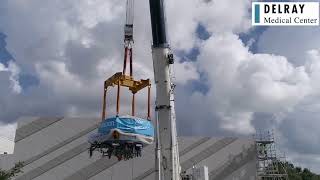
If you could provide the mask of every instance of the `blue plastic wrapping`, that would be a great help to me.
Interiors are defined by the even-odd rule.
[[[125,133],[129,133],[146,136],[153,137],[154,135],[154,128],[151,122],[151,121],[144,119],[136,117],[130,116],[113,116],[115,117],[108,118],[104,121],[103,121],[98,129],[98,133],[103,134],[109,134],[112,129],[116,129],[121,131]]]

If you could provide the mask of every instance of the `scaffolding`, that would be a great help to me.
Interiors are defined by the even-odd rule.
[[[274,132],[272,131],[269,131],[265,132],[261,132],[257,133],[254,137],[255,141],[257,157],[257,180],[288,180],[288,176],[286,170],[285,163],[285,155],[279,156],[281,155],[278,155],[275,143]]]

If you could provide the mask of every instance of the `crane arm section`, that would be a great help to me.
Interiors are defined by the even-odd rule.
[[[152,27],[153,45],[152,54],[153,58],[154,74],[156,89],[156,103],[157,123],[156,162],[156,180],[180,180],[180,168],[177,138],[176,121],[175,117],[173,85],[171,81],[170,68],[173,63],[173,56],[169,48],[166,31],[166,22],[164,6],[164,0],[149,0],[150,5],[151,23]]]
[[[127,0],[126,11],[126,23],[124,29],[124,36],[125,45],[128,46],[133,42],[133,31],[134,13],[134,0]]]

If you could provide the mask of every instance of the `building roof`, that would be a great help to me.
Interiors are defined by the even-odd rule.
[[[18,180],[29,180],[27,179],[48,180],[83,180],[88,179],[93,180],[108,179],[131,180],[154,179],[154,174],[155,170],[154,165],[155,158],[153,145],[146,146],[142,153],[143,157],[125,161],[119,161],[115,158],[101,158],[100,153],[95,153],[92,158],[89,157],[88,150],[89,145],[87,141],[88,136],[95,131],[100,122],[98,118],[68,118],[59,117],[55,118],[22,118],[18,124],[15,141],[15,149],[12,158],[14,162],[22,161],[26,164],[23,170],[25,172],[16,178]],[[255,151],[253,139],[245,139],[230,137],[214,138],[210,137],[178,137],[180,160],[182,171],[190,172],[193,166],[207,166],[210,174],[210,179],[225,180],[230,180],[236,176],[240,180],[247,180],[254,179],[255,173]]]

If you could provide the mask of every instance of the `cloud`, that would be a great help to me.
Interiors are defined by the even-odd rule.
[[[200,78],[199,73],[198,73],[196,68],[195,63],[191,62],[182,62],[184,63],[179,63],[175,66],[174,67],[174,72],[173,76],[175,77],[175,81],[179,83],[180,85],[184,85],[189,81],[193,80],[197,80]]]
[[[320,28],[310,27],[272,27],[263,32],[259,39],[259,41],[257,44],[260,53],[265,53],[281,55],[287,57],[289,61],[297,65],[303,65],[305,60],[305,52],[320,46],[320,37],[316,35],[320,33]]]
[[[250,12],[247,10],[251,7],[250,1],[244,0],[235,1],[229,0],[222,1],[218,0],[212,0],[205,3],[201,3],[201,7],[199,9],[199,13],[197,19],[202,24],[206,27],[209,32],[218,33],[226,32],[230,32],[239,33],[248,31],[251,27],[251,23],[250,18],[251,20]],[[233,13],[227,13],[231,11]]]
[[[302,66],[307,74],[309,79],[308,85],[310,89],[310,93],[295,106],[290,113],[283,117],[281,122],[275,126],[278,132],[282,134],[282,138],[279,140],[280,148],[287,152],[290,159],[295,163],[300,164],[305,167],[308,167],[317,172],[319,172],[319,162],[317,158],[319,154],[318,138],[320,135],[313,127],[318,127],[318,123],[316,119],[320,111],[318,102],[320,101],[319,94],[319,65],[320,61],[319,50],[319,42],[316,37],[319,37],[320,32],[318,27],[303,27],[299,28],[295,27],[285,27],[281,28],[277,27],[267,28],[262,35],[258,43],[258,51],[260,52],[271,53],[286,56],[289,62],[296,66]]]
[[[96,116],[100,114],[100,109],[103,81],[116,72],[122,70],[123,56],[123,30],[125,10],[125,2],[96,0],[76,2],[54,1],[46,2],[35,0],[29,2],[15,1],[3,2],[3,8],[11,11],[1,11],[1,19],[4,23],[0,27],[3,32],[8,36],[6,49],[15,57],[15,63],[10,66],[13,75],[5,78],[11,78],[12,86],[20,92],[17,79],[20,73],[31,75],[40,81],[33,86],[23,90],[20,94],[12,96],[10,106],[2,100],[1,105],[8,107],[0,115],[1,120],[8,122],[12,121],[20,116],[31,115],[51,116],[55,115]],[[138,78],[153,78],[153,70],[150,45],[151,37],[148,3],[136,2],[135,20],[134,75]],[[185,84],[190,79],[198,79],[196,69],[188,62],[184,63],[177,63],[177,83]],[[145,108],[145,99],[138,100],[138,107]],[[129,95],[123,95],[124,101],[129,102],[131,98]],[[112,91],[110,96],[115,95]],[[184,76],[185,72],[189,76]]]
[[[13,93],[20,93],[21,91],[21,87],[18,81],[18,78],[20,71],[19,67],[13,62],[11,61],[8,62],[8,67],[5,67],[5,65],[0,63],[0,72],[3,72],[3,74],[8,74],[9,76],[8,78],[10,82],[10,85],[6,87],[10,87]]]
[[[7,108],[1,112],[0,117],[2,121],[10,122],[20,116],[29,115],[74,115],[79,116],[87,114],[92,116],[98,114],[98,109],[100,102],[100,97],[104,78],[112,74],[114,70],[110,66],[107,72],[99,71],[98,66],[106,61],[110,64],[117,64],[120,70],[121,54],[120,53],[121,43],[121,35],[116,36],[121,28],[120,13],[124,13],[124,6],[117,1],[83,1],[75,3],[74,2],[56,1],[44,2],[35,0],[27,3],[20,1],[9,1],[4,4],[9,11],[3,11],[1,17],[4,23],[0,27],[9,38],[7,38],[7,48],[15,58],[15,65],[10,68],[15,75],[18,70],[17,66],[19,66],[23,74],[30,74],[40,80],[38,84],[25,90],[20,94],[10,97],[10,105],[5,101],[1,101],[2,106]],[[105,37],[104,32],[110,35]],[[118,58],[118,62],[114,61]]]
[[[254,129],[251,123],[252,117],[254,112],[277,113],[288,112],[307,95],[311,93],[310,78],[304,67],[294,67],[285,57],[266,54],[252,54],[243,44],[237,35],[227,33],[227,34],[216,35],[203,43],[198,62],[199,67],[208,75],[208,84],[211,88],[207,96],[207,100],[213,103],[216,111],[225,123],[223,127],[230,130],[242,133],[253,133]]]
[[[283,148],[291,147],[290,154],[298,154],[303,152],[303,147],[291,146],[297,142],[304,141],[290,135],[294,133],[294,124],[301,134],[305,134],[315,121],[311,120],[303,127],[300,120],[291,120],[295,114],[308,115],[299,108],[320,112],[319,106],[316,102],[319,98],[319,48],[317,39],[318,29],[278,28],[269,28],[262,33],[254,43],[257,47],[257,53],[252,53],[239,37],[239,34],[249,34],[254,31],[250,24],[250,0],[217,0],[207,1],[195,0],[191,1],[177,0],[167,1],[168,33],[174,52],[190,53],[195,48],[199,48],[199,55],[192,60],[180,61],[184,56],[177,56],[175,67],[177,103],[176,107],[180,133],[191,135],[222,135],[233,133],[237,135],[249,134],[254,132],[256,128],[265,124],[264,120],[271,116],[274,120],[272,125],[282,131],[287,143],[282,142]],[[100,110],[103,80],[122,69],[123,43],[123,29],[125,10],[125,2],[114,0],[62,1],[64,0],[48,1],[33,0],[29,1],[7,0],[1,3],[0,20],[0,29],[8,36],[6,49],[11,53],[15,60],[9,68],[0,64],[1,121],[8,123],[13,121],[20,116],[56,116],[60,115],[71,116],[99,116]],[[151,29],[148,5],[145,1],[136,1],[135,21],[134,74],[137,78],[153,78],[153,70],[151,52]],[[35,77],[40,81],[33,86],[19,90],[18,74],[27,74]],[[199,25],[211,36],[207,39],[199,39],[197,32]],[[145,109],[145,99],[141,98],[137,104],[143,114]],[[130,102],[130,94],[123,94],[123,103]],[[202,84],[207,91],[202,91],[196,84]],[[115,102],[112,91],[109,102]]]
[[[168,23],[169,37],[170,37],[172,46],[180,50],[189,50],[195,46],[198,42],[196,31],[199,24],[205,26],[207,31],[210,33],[233,32],[237,33],[244,32],[248,31],[251,27],[250,22],[250,17],[248,9],[251,6],[249,1],[245,0],[234,1],[230,0],[223,0],[225,1],[217,0],[206,1],[198,0],[187,1],[181,0],[174,1],[166,1],[167,9]],[[179,9],[179,13],[177,13],[177,9]],[[183,8],[180,7],[183,5]],[[233,13],[226,13],[231,12]]]

